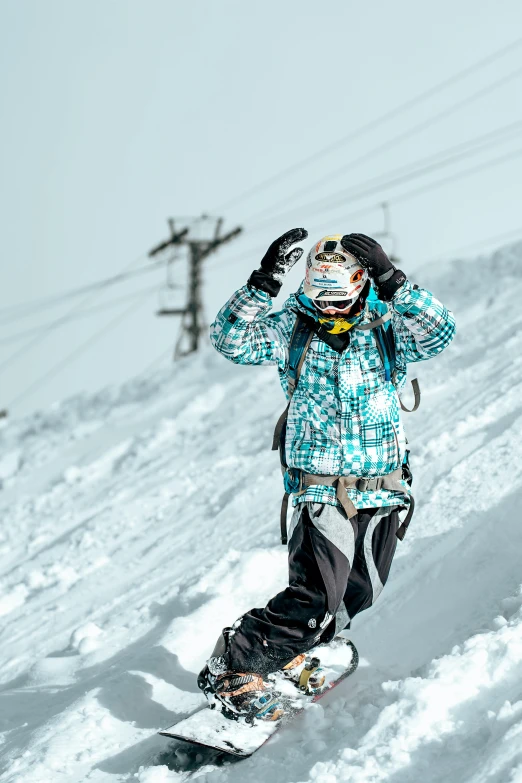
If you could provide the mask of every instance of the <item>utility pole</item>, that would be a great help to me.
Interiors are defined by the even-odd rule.
[[[162,307],[157,311],[157,316],[167,316],[182,315],[181,327],[174,354],[174,360],[198,350],[200,336],[203,330],[202,277],[202,264],[204,260],[224,244],[232,240],[241,233],[242,228],[238,227],[221,237],[221,231],[223,223],[223,218],[217,218],[213,238],[197,239],[190,236],[191,230],[188,226],[181,231],[176,233],[174,229],[174,221],[170,218],[171,238],[161,243],[150,251],[149,256],[154,255],[170,247],[178,245],[183,245],[187,247],[188,255],[188,281],[187,300],[184,307]],[[201,218],[196,219],[196,224],[201,221],[208,220],[208,216],[202,214]],[[176,259],[170,258],[169,265]]]
[[[202,315],[201,286],[201,254],[200,247],[198,242],[189,242],[189,278],[188,299],[186,307],[187,320],[183,322],[184,324],[184,330],[189,340],[189,346],[186,353],[197,352],[201,330],[200,315]],[[181,345],[181,338],[178,344]]]

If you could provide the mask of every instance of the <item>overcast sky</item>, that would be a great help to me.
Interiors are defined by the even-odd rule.
[[[521,0],[479,4],[472,0],[440,0],[436,5],[409,0],[364,3],[341,0],[266,0],[261,3],[227,0],[0,0],[0,37],[2,272],[0,295],[0,408],[9,405],[15,415],[77,392],[120,381],[141,370],[175,343],[178,319],[157,319],[158,291],[166,276],[159,270],[84,301],[86,309],[135,293],[142,296],[74,321],[36,341],[34,334],[6,343],[9,337],[33,328],[41,338],[48,324],[83,302],[76,297],[57,309],[33,309],[31,318],[6,318],[5,308],[71,289],[117,273],[134,261],[145,265],[147,251],[168,235],[167,217],[195,216],[205,212],[225,217],[225,229],[243,225],[246,233],[207,262],[205,299],[207,320],[258,263],[265,247],[284,230],[301,225],[310,230],[310,243],[326,233],[358,231],[374,234],[384,227],[378,204],[387,198],[402,266],[407,273],[445,252],[505,232],[522,232],[520,209],[522,155],[435,188],[420,191],[436,181],[521,150],[522,133],[515,126],[502,138],[459,162],[355,199],[355,191],[373,179],[522,119],[522,73],[510,76],[522,63],[522,45],[395,118],[379,122],[381,116],[517,39],[522,27]],[[54,377],[40,384],[38,380],[99,332],[100,338]],[[322,156],[317,153],[367,124],[367,132]],[[243,195],[268,178],[312,157],[251,196]],[[185,285],[185,266],[182,260],[174,267],[176,282]],[[9,358],[31,340],[35,343],[18,359]],[[303,270],[297,270],[284,292],[289,293]],[[127,315],[114,327],[109,323],[127,310]],[[36,393],[20,397],[36,381]],[[506,82],[486,92],[486,87],[504,78]]]

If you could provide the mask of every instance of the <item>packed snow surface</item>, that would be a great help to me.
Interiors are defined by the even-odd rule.
[[[338,783],[522,783],[522,248],[519,244],[488,258],[419,270],[413,281],[432,289],[456,314],[458,335],[444,355],[418,368],[424,395],[420,411],[405,420],[411,445],[417,511],[405,541],[399,545],[389,582],[375,607],[355,619],[351,635],[363,659],[356,674],[278,733],[252,758],[237,762],[214,752],[159,737],[156,731],[191,713],[203,701],[194,680],[221,628],[253,605],[261,605],[286,583],[286,555],[279,543],[278,516],[282,487],[276,455],[269,450],[273,424],[285,405],[274,368],[236,368],[208,348],[172,367],[94,396],[80,396],[21,420],[2,423],[0,439],[0,780],[12,783],[115,783],[121,781],[156,783],[194,779],[211,783]]]

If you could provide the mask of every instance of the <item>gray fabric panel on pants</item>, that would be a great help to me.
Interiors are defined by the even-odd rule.
[[[335,506],[328,504],[320,504],[308,502],[307,504],[310,518],[314,526],[332,543],[345,555],[349,562],[351,568],[353,564],[355,548],[355,533],[352,525]],[[321,512],[316,516],[318,511]]]
[[[287,537],[288,547],[290,546],[290,542],[293,534],[300,520],[301,515],[304,505],[303,503],[299,503],[294,509],[288,528]]]
[[[346,609],[344,602],[342,602],[335,616],[335,635],[339,634],[342,630],[346,628],[351,619]]]
[[[369,577],[371,583],[373,596],[372,603],[375,602],[382,591],[384,586],[380,578],[373,556],[372,541],[374,532],[382,517],[390,513],[390,508],[385,507],[381,507],[373,516],[367,528],[364,539],[364,554]]]

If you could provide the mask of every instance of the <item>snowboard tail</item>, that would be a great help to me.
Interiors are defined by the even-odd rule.
[[[253,724],[232,720],[224,716],[222,712],[213,705],[206,705],[188,717],[169,727],[160,731],[160,735],[215,749],[239,757],[248,757],[265,744],[270,737],[291,721],[310,703],[316,702],[355,671],[358,665],[359,657],[354,644],[347,639],[338,638],[329,644],[315,649],[308,654],[320,658],[320,664],[325,674],[325,682],[320,692],[308,693],[300,691],[298,685],[292,682],[279,673],[270,677],[271,692],[276,692],[284,709],[284,716],[276,721],[254,719]]]

